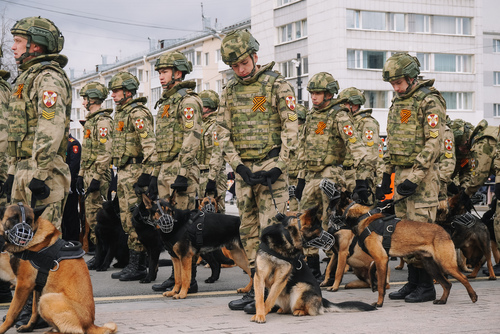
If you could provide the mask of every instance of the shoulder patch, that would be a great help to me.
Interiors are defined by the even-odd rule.
[[[191,120],[193,118],[194,114],[194,109],[190,107],[186,107],[185,109],[184,107],[184,116],[185,116],[187,120]]]
[[[296,101],[295,97],[290,95],[285,98],[287,107],[291,110],[295,110],[296,106]]]
[[[49,108],[56,104],[57,98],[58,98],[58,94],[56,92],[52,91],[44,91],[43,94],[43,102],[45,106]]]
[[[75,146],[72,146],[73,153],[78,154],[79,150],[79,147],[77,145],[73,145]]]
[[[106,137],[108,133],[108,129],[105,127],[101,127],[103,128],[99,128],[99,133],[101,137]]]
[[[294,120],[295,122],[298,118],[297,114],[292,113],[288,113],[288,119],[293,122]]]
[[[431,114],[427,116],[427,121],[430,127],[431,126],[433,128],[437,126],[439,121],[439,116],[436,114]]]
[[[135,124],[136,128],[140,130],[144,128],[144,123],[143,119],[137,119],[135,122]]]
[[[344,133],[349,136],[352,136],[353,134],[353,129],[351,125],[349,124],[348,124],[343,127],[343,129]]]
[[[193,128],[194,124],[194,121],[192,120],[190,121],[186,121],[185,123],[185,127],[189,129]]]
[[[55,112],[48,112],[44,110],[42,112],[42,117],[48,120],[53,119],[55,116]]]

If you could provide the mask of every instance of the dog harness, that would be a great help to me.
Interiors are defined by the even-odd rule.
[[[38,270],[38,273],[35,282],[35,290],[41,292],[46,284],[49,272],[50,271],[57,271],[59,268],[59,264],[62,260],[82,258],[85,253],[80,242],[72,241],[71,242],[60,239],[58,239],[54,244],[43,249],[37,252],[27,250],[13,254],[14,256],[23,260],[28,260],[34,268]]]
[[[462,215],[458,215],[454,217],[453,218],[451,224],[452,227],[455,227],[455,224],[458,224],[468,229],[474,226],[476,222],[476,217],[467,211],[466,213]]]
[[[401,219],[391,215],[392,216],[383,217],[375,220],[369,224],[369,226],[364,229],[362,233],[360,233],[358,241],[359,246],[368,254],[370,254],[364,243],[365,239],[373,232],[374,232],[383,237],[382,244],[388,254],[391,244],[391,238],[397,224]]]

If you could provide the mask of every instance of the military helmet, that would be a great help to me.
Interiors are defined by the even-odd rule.
[[[188,61],[184,54],[180,52],[176,51],[170,51],[172,52],[167,52],[163,54],[156,60],[155,67],[155,72],[162,68],[166,68],[171,67],[179,71],[184,72],[187,74],[192,71],[192,62]]]
[[[219,104],[219,96],[215,91],[211,90],[203,90],[199,95],[203,103],[203,107],[207,107],[211,109],[215,110],[218,108]]]
[[[23,35],[28,36],[28,42],[32,42],[45,47],[46,51],[50,53],[59,53],[63,49],[64,43],[64,38],[62,34],[52,21],[39,17],[28,17],[17,21],[14,25],[11,30],[12,35]]]
[[[420,63],[418,59],[406,53],[397,53],[388,58],[383,67],[383,80],[388,82],[396,80],[404,77],[415,78],[420,74]]]
[[[338,98],[341,100],[346,100],[350,103],[356,105],[363,105],[366,101],[365,97],[362,91],[354,87],[350,87],[345,89],[340,92]]]
[[[230,66],[237,63],[252,54],[259,50],[259,43],[246,28],[241,30],[236,30],[232,31],[225,36],[222,42],[221,49],[221,53],[222,59],[224,63]]]
[[[337,94],[339,89],[339,85],[332,75],[326,72],[321,72],[314,75],[309,81],[306,89],[310,92],[323,92],[325,91],[330,93],[333,95]]]
[[[96,99],[103,101],[107,98],[109,92],[108,88],[104,85],[98,82],[88,82],[80,91],[80,96],[89,98]]]
[[[113,76],[109,82],[108,86],[109,90],[120,89],[125,89],[129,91],[134,92],[138,89],[139,85],[139,81],[135,76],[128,72],[119,72]]]
[[[472,124],[461,119],[455,119],[451,121],[449,126],[453,133],[455,141],[455,146],[467,146],[470,141],[473,130],[474,132],[474,127]]]

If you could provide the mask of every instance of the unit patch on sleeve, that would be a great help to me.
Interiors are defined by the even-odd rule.
[[[187,120],[191,120],[193,118],[194,114],[194,109],[190,107],[186,107],[185,109],[184,107],[184,114]]]
[[[143,119],[137,119],[135,122],[135,124],[136,128],[140,130],[144,128],[144,123]]]
[[[50,91],[44,91],[43,94],[43,102],[45,106],[49,108],[56,104],[57,98],[58,98],[58,94],[56,92]]]
[[[437,114],[431,114],[427,116],[427,121],[430,127],[431,126],[433,128],[437,126],[438,125],[439,117]]]
[[[296,100],[294,96],[288,96],[285,98],[287,107],[291,110],[295,110],[296,106]]]
[[[298,118],[296,114],[292,113],[288,113],[288,119],[293,122],[294,120],[295,122]]]

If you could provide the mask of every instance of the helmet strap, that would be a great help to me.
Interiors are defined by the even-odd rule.
[[[182,82],[182,75],[181,78],[180,78],[175,79],[175,75],[177,71],[174,66],[173,68],[172,66],[172,73],[171,80],[168,82],[167,83],[164,88],[166,88],[168,90],[172,88],[171,85],[174,85],[176,81]]]
[[[405,75],[405,79],[408,85],[407,90],[406,88],[405,94],[407,94],[412,88],[415,84],[416,84],[417,80],[416,78],[412,78],[415,80],[411,81],[410,82],[410,77],[406,76]]]
[[[35,57],[38,56],[42,55],[42,53],[38,52],[32,52],[34,53],[29,52],[29,51],[31,47],[31,36],[27,35],[27,39],[26,50],[19,58],[15,58],[16,62],[17,62],[20,64],[22,64],[24,60],[31,56]]]

